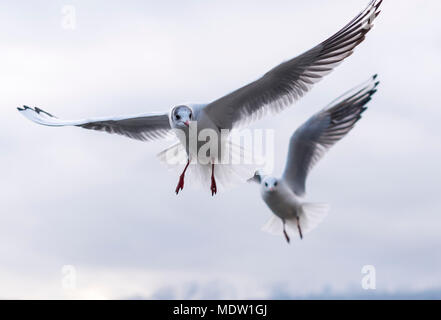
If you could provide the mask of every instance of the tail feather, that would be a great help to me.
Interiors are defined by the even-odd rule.
[[[157,153],[157,158],[170,169],[186,164],[188,158],[184,147],[180,142],[176,142],[176,143],[167,148],[158,154]]]
[[[300,226],[303,235],[307,234],[318,226],[326,217],[328,213],[329,209],[329,205],[321,203],[303,203],[300,210],[299,217]],[[262,228],[262,230],[271,234],[276,235],[283,235],[283,223],[281,219],[277,216],[273,215],[269,220]],[[286,219],[286,226],[289,233],[293,233],[300,236],[297,224],[297,219],[298,218],[294,217],[290,219]]]
[[[274,215],[272,215],[270,219],[267,222],[262,228],[262,231],[266,232],[273,235],[282,235],[283,233],[283,225],[282,220],[278,217]]]
[[[253,164],[245,164],[241,163],[241,158],[245,154],[243,148],[230,142],[229,141],[230,151],[230,163],[221,163],[215,164],[214,173],[218,189],[222,190],[233,186],[245,182],[253,176],[258,166]],[[178,142],[163,151],[157,155],[160,161],[166,165],[170,169],[175,169],[179,175],[187,162],[188,157],[184,146]],[[192,159],[192,160],[185,176],[186,185],[196,185],[201,186],[204,188],[209,188],[211,181],[211,164],[207,164],[205,165],[196,163],[196,159]]]
[[[329,209],[329,205],[324,203],[303,203],[301,207],[301,211],[299,216],[300,224],[303,234],[307,234],[318,226],[326,217],[328,213]],[[287,224],[293,229],[297,231],[297,224],[296,219],[292,219],[294,220],[289,220]]]

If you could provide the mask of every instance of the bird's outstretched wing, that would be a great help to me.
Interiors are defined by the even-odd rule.
[[[305,183],[308,173],[317,162],[334,144],[340,140],[353,128],[357,121],[361,118],[361,114],[367,109],[366,105],[371,99],[379,82],[375,80],[378,76],[374,75],[365,83],[353,89],[332,103],[327,107],[313,116],[300,127],[296,130],[290,139],[288,155],[284,172],[282,177],[285,181],[296,194],[300,196],[304,195],[305,191]]]
[[[380,12],[379,10],[382,0],[372,0],[366,8],[337,33],[315,47],[297,57],[283,63],[272,69],[259,79],[207,105],[205,111],[219,128],[230,129],[261,118],[269,111],[278,112],[290,105],[301,97],[317,82],[345,59],[353,53],[354,48],[364,40],[366,35],[373,26],[373,22]]]
[[[248,179],[247,182],[254,182],[258,184],[261,184],[263,177],[263,175],[259,172],[261,171],[257,171],[255,172],[253,177]]]
[[[97,119],[71,120],[62,120],[39,108],[31,108],[27,106],[23,106],[23,108],[18,108],[21,114],[30,120],[39,124],[49,126],[74,126],[127,136],[127,137],[143,141],[147,141],[156,139],[165,138],[171,131],[168,114],[143,114],[135,116],[117,117]]]

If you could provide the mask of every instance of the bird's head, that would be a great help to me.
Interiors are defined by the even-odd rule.
[[[173,128],[184,129],[189,127],[190,123],[193,119],[193,114],[192,109],[188,106],[184,105],[180,105],[173,108],[171,113],[171,117],[172,125]]]
[[[265,177],[262,181],[261,185],[262,187],[262,191],[265,192],[273,192],[277,190],[279,186],[279,182],[277,178],[273,177]]]

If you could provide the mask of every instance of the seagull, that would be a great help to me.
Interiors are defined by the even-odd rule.
[[[371,29],[374,21],[380,12],[379,10],[382,0],[372,0],[365,9],[334,35],[302,54],[275,67],[258,79],[210,103],[202,104],[183,104],[172,107],[168,112],[150,113],[137,115],[77,120],[62,120],[39,108],[25,106],[17,108],[25,117],[39,124],[49,126],[73,126],[112,133],[143,141],[163,139],[174,133],[179,141],[159,154],[160,159],[170,161],[185,156],[186,163],[175,191],[177,195],[184,187],[184,178],[190,163],[195,164],[203,180],[211,183],[210,188],[212,196],[217,193],[216,177],[223,177],[225,181],[231,180],[235,174],[240,175],[233,165],[219,165],[223,152],[229,145],[220,133],[224,130],[231,130],[242,127],[250,122],[261,118],[269,112],[278,113],[300,99],[315,84],[353,53],[354,48],[360,44]],[[202,157],[200,152],[204,141],[190,139],[192,125],[198,139],[200,133],[207,129],[212,131],[218,136],[208,139],[212,146],[220,146],[220,148],[210,148]],[[245,182],[254,174],[255,168],[241,181]],[[215,163],[217,168],[215,174]]]
[[[261,197],[274,214],[262,230],[275,234],[283,234],[287,242],[290,243],[290,238],[285,226],[298,233],[301,240],[304,234],[312,230],[326,217],[328,209],[327,204],[310,203],[301,201],[305,191],[305,184],[308,173],[312,168],[334,144],[346,136],[360,119],[363,112],[367,109],[366,105],[371,99],[377,90],[378,83],[376,74],[363,84],[351,90],[314,115],[295,131],[290,140],[288,154],[284,171],[280,178],[263,175],[258,170],[250,181],[260,184]]]

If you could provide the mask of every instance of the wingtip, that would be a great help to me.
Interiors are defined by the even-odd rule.
[[[383,1],[384,0],[372,0],[372,2],[371,0],[367,6],[367,8],[368,10],[375,9],[375,11],[378,10],[378,9]]]
[[[17,107],[17,110],[21,112],[22,111],[24,111],[31,108],[26,105],[21,106],[23,107]]]
[[[376,7],[378,10],[378,7],[382,4],[383,0],[381,0],[377,3]]]
[[[383,0],[375,0],[371,1],[369,5],[371,7],[375,7],[373,8],[378,9],[381,4],[382,4]]]

